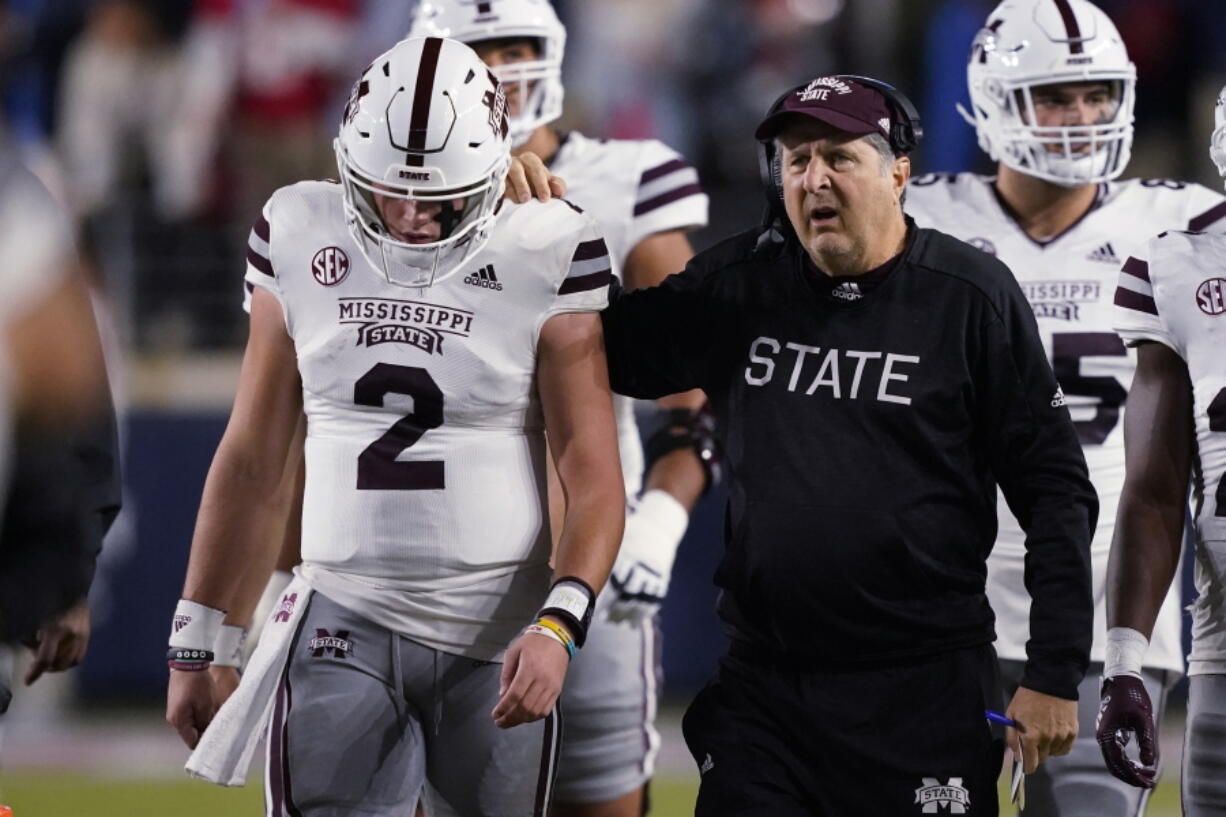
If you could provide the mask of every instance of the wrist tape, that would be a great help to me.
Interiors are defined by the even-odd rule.
[[[214,656],[213,665],[238,668],[243,667],[245,652],[244,648],[248,633],[247,629],[242,627],[222,624],[215,639],[213,650]]]
[[[1140,679],[1144,657],[1148,647],[1148,640],[1141,632],[1125,627],[1113,627],[1108,630],[1103,674],[1105,678],[1121,675],[1130,675]]]
[[[566,576],[555,581],[544,605],[537,615],[537,619],[547,616],[553,616],[558,619],[570,630],[577,648],[582,647],[585,642],[593,612],[595,595],[591,587],[584,580],[571,576]]]

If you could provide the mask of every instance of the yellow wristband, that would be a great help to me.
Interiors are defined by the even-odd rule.
[[[547,618],[540,618],[534,623],[547,628],[559,636],[569,648],[574,644],[574,638],[570,632],[563,626]]]

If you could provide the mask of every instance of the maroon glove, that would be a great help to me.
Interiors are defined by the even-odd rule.
[[[1096,737],[1108,769],[1117,778],[1131,785],[1146,789],[1154,789],[1156,782],[1158,751],[1151,701],[1141,679],[1128,675],[1107,677],[1102,684],[1101,702],[1096,725]],[[1125,750],[1132,734],[1136,734],[1139,750],[1140,764],[1127,757]]]

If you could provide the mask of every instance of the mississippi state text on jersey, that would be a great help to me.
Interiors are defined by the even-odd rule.
[[[370,620],[435,649],[481,660],[497,660],[543,601],[550,577],[542,410],[534,382],[537,339],[542,324],[554,314],[603,309],[612,275],[608,250],[590,218],[564,200],[502,207],[490,241],[461,270],[428,288],[395,286],[365,260],[346,225],[339,185],[305,181],[275,192],[249,238],[246,282],[278,297],[296,348],[308,423],[302,533],[303,574],[317,590]]]
[[[657,232],[704,227],[707,222],[708,198],[702,191],[696,171],[677,153],[657,140],[595,140],[573,131],[564,135],[549,169],[567,182],[567,198],[584,208],[599,224],[613,258],[615,274],[620,273],[630,252],[644,239]],[[619,446],[627,495],[636,496],[641,488],[644,462],[641,439],[635,421],[633,399],[614,394],[614,408],[618,426]]]
[[[1192,388],[1196,446],[1193,479],[1196,554],[1194,576],[1198,597],[1191,605],[1193,637],[1188,674],[1226,674],[1226,597],[1221,589],[1226,578],[1226,353],[1226,235],[1171,232],[1160,235],[1123,265],[1115,298],[1115,327],[1129,347],[1147,341],[1162,343],[1177,353],[1186,363]]]
[[[1135,352],[1127,350],[1113,330],[1112,303],[1120,266],[1151,235],[1164,229],[1226,229],[1226,198],[1204,187],[1165,180],[1135,180],[1099,184],[1094,206],[1073,227],[1049,241],[1038,243],[1023,231],[996,192],[990,177],[964,173],[927,175],[911,181],[905,207],[921,225],[939,228],[1004,261],[1019,281],[1034,310],[1042,338],[1080,438],[1101,506],[1092,547],[1096,609],[1092,661],[1104,661],[1106,566],[1124,474],[1122,409],[1135,369]],[[1002,498],[998,500],[1000,531],[989,562],[988,594],[997,617],[997,651],[1002,659],[1026,660],[1030,600],[1024,584],[1024,533]],[[1178,589],[1174,587],[1162,607],[1145,665],[1180,672],[1183,667],[1179,625]]]

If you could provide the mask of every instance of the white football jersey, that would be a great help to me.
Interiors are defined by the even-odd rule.
[[[1152,240],[1124,265],[1119,277],[1119,288],[1115,298],[1115,328],[1130,347],[1147,340],[1162,343],[1177,353],[1186,363],[1192,387],[1196,453],[1192,485],[1195,521],[1195,583],[1199,596],[1191,606],[1193,639],[1188,674],[1226,674],[1226,413],[1226,278],[1226,235],[1172,231]]]
[[[1105,575],[1124,472],[1122,409],[1135,369],[1135,352],[1127,350],[1113,329],[1113,298],[1121,263],[1140,248],[1148,236],[1164,229],[1226,229],[1226,198],[1202,186],[1164,180],[1134,180],[1099,184],[1096,202],[1083,218],[1061,235],[1041,244],[1024,233],[994,189],[991,177],[964,173],[924,175],[910,182],[905,208],[920,225],[942,230],[1000,258],[1012,270],[1035,311],[1040,333],[1079,435],[1101,506],[1091,552],[1094,577],[1095,635],[1090,660],[1103,662],[1106,630]],[[997,617],[997,652],[1003,659],[1026,660],[1030,599],[1024,584],[1024,533],[1001,495],[998,499],[999,534],[989,560],[988,595]],[[1177,587],[1164,602],[1145,665],[1183,671]]]
[[[612,274],[608,250],[593,221],[565,200],[502,207],[490,241],[462,270],[426,289],[395,286],[365,260],[346,226],[340,186],[327,182],[303,182],[275,192],[249,238],[247,284],[268,290],[279,299],[297,354],[307,420],[306,481],[302,527],[302,573],[314,588],[379,624],[436,649],[481,660],[496,660],[543,603],[550,579],[542,408],[535,384],[537,338],[543,323],[555,313],[597,311],[606,306]]]
[[[551,171],[567,181],[567,198],[585,209],[599,224],[613,258],[615,275],[624,269],[626,258],[639,242],[653,234],[666,231],[699,228],[707,224],[708,198],[702,191],[696,171],[677,153],[657,140],[596,140],[571,131],[564,138],[550,165]],[[641,488],[644,466],[644,455],[634,413],[634,399],[615,394],[614,400],[623,472],[628,497],[636,496]]]

